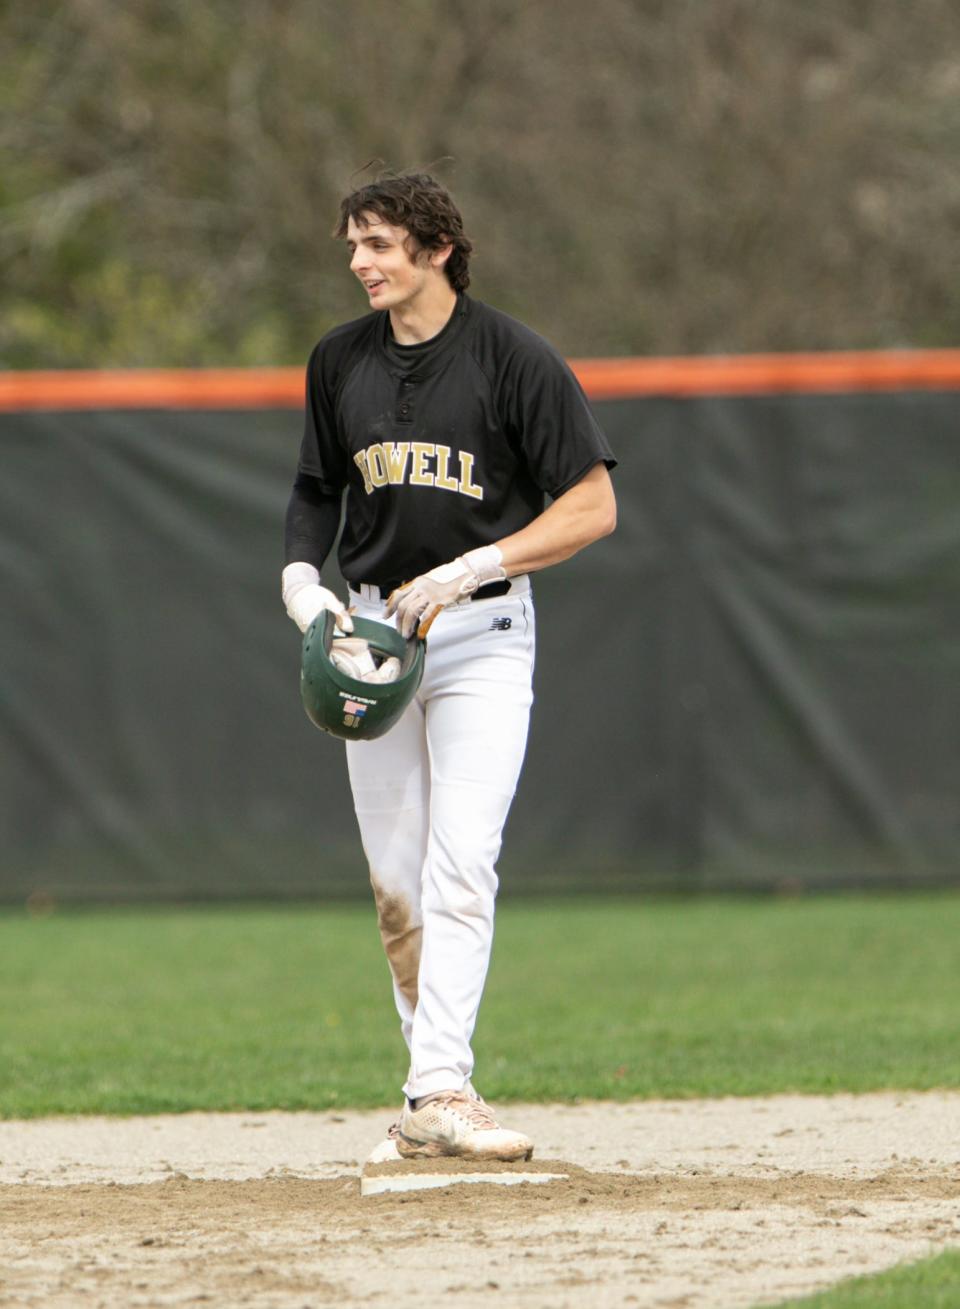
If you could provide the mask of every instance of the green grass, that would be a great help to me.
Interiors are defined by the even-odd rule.
[[[500,908],[494,959],[476,1039],[479,1086],[499,1100],[678,1096],[960,1086],[960,1009],[955,1000],[960,961],[960,895],[754,900],[505,902]],[[0,915],[0,1116],[15,1117],[54,1113],[125,1113],[203,1108],[315,1108],[393,1104],[406,1064],[371,906],[359,906],[59,912],[43,919],[10,910]]]
[[[899,1266],[888,1272],[870,1277],[861,1277],[843,1282],[828,1290],[800,1299],[780,1303],[766,1309],[955,1309],[960,1302],[960,1251],[952,1250],[918,1263]]]

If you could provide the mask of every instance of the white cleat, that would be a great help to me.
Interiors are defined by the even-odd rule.
[[[533,1143],[525,1135],[499,1127],[490,1105],[466,1092],[446,1092],[429,1100],[417,1110],[406,1103],[400,1121],[395,1147],[403,1159],[441,1155],[478,1159],[513,1161],[533,1158]]]
[[[407,1155],[401,1155],[397,1147],[397,1143],[400,1133],[400,1120],[399,1118],[390,1125],[385,1138],[371,1152],[365,1162],[365,1166],[378,1164],[399,1162],[406,1158],[433,1158],[447,1153],[440,1145],[434,1143],[426,1144],[417,1151],[410,1147]],[[469,1080],[464,1089],[464,1093],[473,1099],[482,1102],[481,1098]]]

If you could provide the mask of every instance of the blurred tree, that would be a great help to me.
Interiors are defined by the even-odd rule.
[[[366,311],[330,235],[338,198],[372,157],[396,168],[434,164],[459,198],[477,246],[474,291],[541,329],[570,355],[946,345],[960,338],[956,235],[960,216],[960,9],[953,0],[806,0],[596,0],[592,3],[498,0],[361,0],[349,6],[321,0],[67,0],[0,5],[0,365],[15,367],[298,363],[330,324]]]

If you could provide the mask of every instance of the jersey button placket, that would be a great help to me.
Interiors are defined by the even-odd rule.
[[[413,423],[413,396],[414,384],[411,380],[407,379],[401,382],[398,391],[398,396],[395,417],[398,423]]]

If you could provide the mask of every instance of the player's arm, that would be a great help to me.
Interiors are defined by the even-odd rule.
[[[616,524],[616,505],[611,480],[605,464],[598,462],[578,482],[555,500],[542,514],[520,531],[496,543],[471,550],[449,563],[439,566],[392,593],[385,608],[388,615],[396,611],[401,632],[409,637],[416,628],[423,637],[438,613],[448,605],[473,593],[484,583],[541,569],[568,558],[589,544],[612,532]]]
[[[583,548],[613,532],[617,516],[615,497],[611,478],[605,465],[599,461],[581,479],[549,505],[544,512],[518,532],[497,542],[504,574],[508,577],[543,569],[571,557]]]
[[[331,591],[320,584],[320,572],[335,541],[340,521],[342,495],[326,493],[316,479],[304,474],[298,474],[292,490],[285,519],[284,546],[285,565],[282,575],[282,598],[289,616],[303,633],[323,609],[332,609],[338,616],[338,623],[344,632],[352,630],[352,623],[342,603]]]

